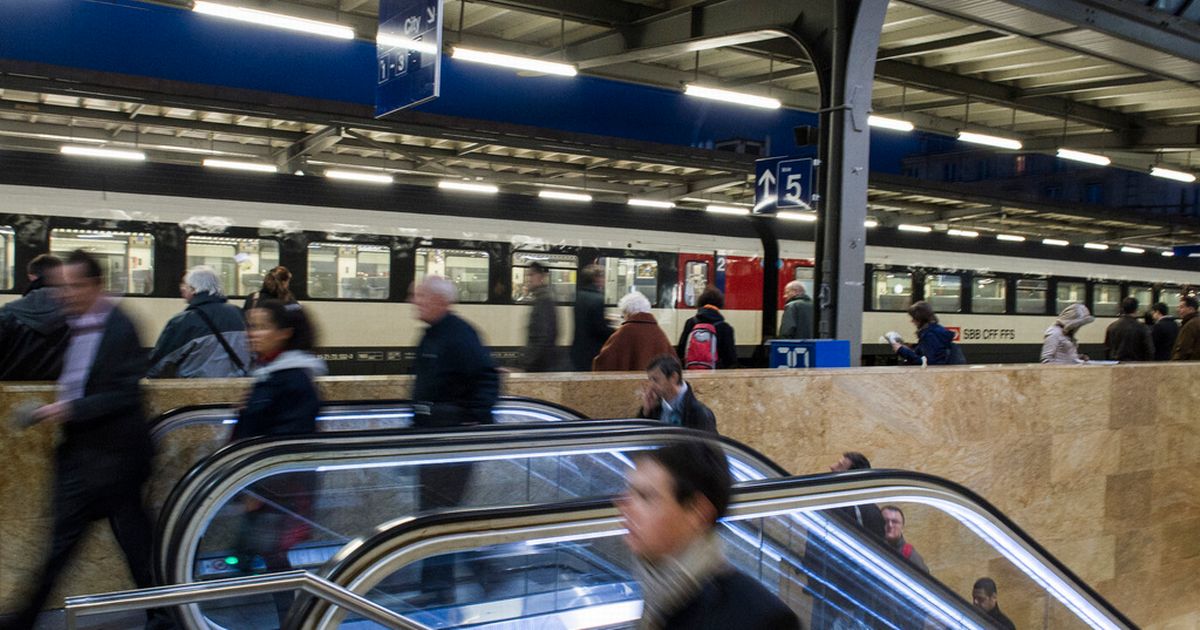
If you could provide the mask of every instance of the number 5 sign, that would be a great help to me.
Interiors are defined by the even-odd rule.
[[[756,160],[756,193],[754,213],[772,214],[778,209],[811,209],[814,159],[810,158],[781,157]]]

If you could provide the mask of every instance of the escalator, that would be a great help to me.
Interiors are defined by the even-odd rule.
[[[624,627],[640,613],[640,597],[612,508],[596,500],[622,491],[631,453],[681,439],[713,439],[708,435],[646,422],[609,421],[544,425],[496,425],[465,430],[348,432],[250,441],[227,447],[194,469],[176,489],[161,519],[156,569],[166,582],[181,583],[299,568],[315,570],[427,627]],[[956,590],[910,567],[893,551],[832,515],[831,509],[859,503],[889,501],[928,510],[962,530],[956,535],[973,545],[957,550],[1007,578],[1005,593],[1028,593],[1042,601],[1042,627],[1134,627],[988,504],[953,484],[921,475],[872,471],[774,481],[785,473],[750,449],[729,440],[721,440],[736,481],[747,484],[723,529],[732,562],[779,594],[808,622],[815,615],[841,615],[873,628],[991,627],[958,593],[970,587],[947,575]],[[280,623],[292,601],[262,597],[182,607],[182,617],[189,627],[271,627]],[[421,514],[421,481],[469,467],[469,478],[456,506],[490,512]],[[443,563],[454,580],[453,602],[423,601],[420,567]],[[270,553],[244,553],[247,505],[267,506],[274,518],[260,521]],[[291,608],[290,623],[308,628],[333,614],[311,601]]]

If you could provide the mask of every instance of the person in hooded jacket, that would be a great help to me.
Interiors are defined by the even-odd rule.
[[[655,357],[665,353],[671,353],[673,348],[651,312],[651,303],[640,291],[624,295],[618,302],[618,307],[624,319],[623,323],[606,342],[593,361],[593,371],[640,371],[645,369]]]
[[[253,386],[240,412],[232,436],[232,441],[261,436],[277,436],[314,433],[321,399],[313,379],[327,373],[325,362],[310,353],[315,345],[314,329],[301,306],[273,300],[260,300],[248,314],[248,333],[251,349],[254,353]],[[261,558],[267,573],[291,569],[287,552],[310,535],[308,516],[312,512],[317,486],[315,474],[305,470],[273,476],[254,484],[243,492],[241,502],[246,512],[235,542],[236,569],[248,574],[254,570],[256,557]],[[291,606],[293,595],[289,592],[273,595],[281,624]]]
[[[26,267],[30,284],[23,297],[0,307],[0,380],[54,380],[58,378],[70,334],[66,319],[54,294],[62,266],[61,259],[48,254],[42,254],[32,259]]]
[[[1092,322],[1094,318],[1086,306],[1080,303],[1067,305],[1060,314],[1055,323],[1044,332],[1044,339],[1041,355],[1041,363],[1068,364],[1074,364],[1087,361],[1088,357],[1078,353],[1078,343],[1075,338],[1076,332],[1083,326]]]
[[[725,319],[721,311],[724,306],[724,297],[722,292],[714,287],[708,287],[700,294],[697,314],[687,320],[677,346],[677,354],[686,366],[687,360],[687,344],[693,328],[699,323],[712,324],[716,330],[717,342],[717,369],[736,368],[738,364],[737,351],[734,328]]]
[[[955,334],[941,325],[930,304],[924,301],[919,301],[909,306],[908,313],[917,329],[918,342],[915,349],[907,347],[898,340],[892,341],[891,346],[903,362],[908,365],[922,365],[922,358],[927,365],[944,365],[957,363],[953,340]]]

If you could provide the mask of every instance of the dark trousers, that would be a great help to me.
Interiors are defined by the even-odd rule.
[[[81,538],[93,521],[106,518],[124,555],[137,588],[153,587],[152,560],[153,528],[142,502],[141,489],[148,475],[149,464],[135,457],[124,459],[117,454],[69,455],[60,454],[56,462],[53,502],[53,533],[49,554],[41,569],[25,607],[9,627],[16,629],[30,629],[49,596],[55,581],[70,560]],[[171,625],[164,611],[151,611],[151,626],[157,627]]]
[[[463,463],[428,465],[418,468],[418,511],[423,514],[439,511],[443,509],[461,507],[474,469],[474,463]],[[455,601],[455,563],[452,558],[430,558],[421,563],[421,592],[436,596],[437,603],[450,604]]]

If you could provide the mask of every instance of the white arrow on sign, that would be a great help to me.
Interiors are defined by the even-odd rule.
[[[773,195],[773,188],[777,182],[774,174],[771,169],[768,169],[760,176],[757,182],[757,186],[762,187],[762,198],[767,199]]]

